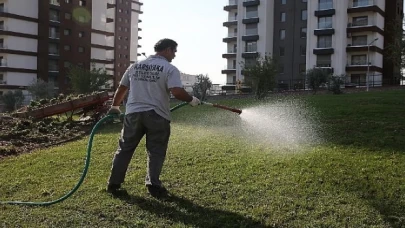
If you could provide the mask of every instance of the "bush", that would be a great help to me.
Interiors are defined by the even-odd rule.
[[[8,111],[13,111],[17,109],[17,107],[21,106],[24,100],[24,96],[21,90],[17,90],[15,91],[9,91],[4,94],[0,96],[0,100],[5,106],[5,110]]]
[[[312,89],[315,95],[321,85],[327,83],[328,81],[329,73],[325,70],[321,68],[311,68],[313,69],[309,69],[306,73],[306,83],[307,83],[309,88]]]

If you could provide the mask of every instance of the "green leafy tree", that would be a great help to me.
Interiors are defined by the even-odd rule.
[[[252,86],[255,96],[255,98],[259,100],[263,99],[275,88],[276,84],[276,80],[275,80],[278,70],[278,65],[274,59],[268,54],[263,57],[259,57],[253,62],[249,64],[243,63],[243,73],[245,77],[245,84]]]
[[[92,69],[88,70],[78,66],[71,66],[69,69],[68,76],[70,79],[72,88],[75,93],[82,94],[89,93],[100,90],[101,87],[106,86],[111,78],[107,74],[106,70],[100,68],[96,69],[93,63]]]
[[[387,29],[387,33],[389,33],[391,38],[392,38],[392,42],[388,43],[385,48],[385,52],[388,59],[393,62],[394,65],[401,68],[405,68],[405,37],[404,30],[402,27],[402,23],[395,21],[391,22],[393,23],[389,23],[389,25]]]
[[[196,77],[197,81],[196,82],[193,86],[193,95],[197,97],[201,100],[206,100],[207,92],[212,86],[212,83],[208,75],[203,75],[201,74]]]
[[[325,69],[319,68],[311,68],[313,69],[309,69],[306,73],[306,82],[309,88],[312,89],[314,94],[316,94],[321,85],[326,83],[328,82],[329,74]]]
[[[9,91],[4,94],[0,96],[0,100],[5,106],[5,110],[8,111],[12,111],[16,110],[19,106],[21,106],[24,100],[24,96],[21,90],[16,90],[14,91]]]
[[[41,79],[36,79],[38,80],[35,80],[29,85],[27,89],[35,99],[47,99],[52,98],[55,94],[54,86],[52,83],[46,82]]]
[[[335,75],[331,76],[329,82],[328,89],[334,93],[332,94],[342,94],[343,92],[340,86],[344,84],[344,80],[346,76],[347,75],[341,74],[343,75]]]

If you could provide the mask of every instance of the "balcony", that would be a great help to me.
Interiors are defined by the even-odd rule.
[[[54,6],[58,6],[59,8],[60,4],[60,0],[49,0],[49,4]]]
[[[245,7],[252,6],[256,6],[260,5],[260,0],[244,0],[243,5]]]
[[[222,70],[222,74],[227,74],[236,73],[236,67],[234,64],[233,66],[231,65],[229,66],[224,66],[226,67]]]
[[[368,50],[368,44],[366,43],[362,44],[348,44],[346,48],[346,52],[350,53],[353,52],[367,52]],[[383,54],[383,49],[380,48],[376,46],[373,45],[369,47],[369,51],[372,52],[376,52],[382,54]]]
[[[376,12],[383,16],[384,17],[385,16],[385,12],[376,4],[376,0],[359,0],[357,1],[351,1],[349,2],[349,6],[347,10],[347,13],[352,13],[371,12]]]
[[[50,32],[49,34],[49,38],[54,39],[60,39],[60,33],[58,32]]]
[[[355,61],[356,60],[349,61],[346,66],[346,71],[353,72],[367,72],[368,68],[369,68],[369,71],[382,73],[383,71],[384,70],[380,67],[375,65],[374,60],[372,59],[368,60],[370,61],[370,63],[369,67],[368,67],[366,59],[362,59]]]
[[[377,32],[381,34],[382,35],[384,35],[384,31],[380,28],[377,25],[372,18],[367,18],[369,19],[355,21],[353,22],[349,22],[347,26],[347,37],[349,38],[351,37],[351,33],[360,32]]]
[[[331,22],[327,21],[329,22],[324,22],[318,23],[318,28],[314,30],[314,35],[318,36],[327,35],[332,35],[336,32],[335,31],[332,26],[332,22]]]
[[[318,55],[322,55],[333,54],[334,52],[334,48],[332,46],[332,41],[318,41],[317,44],[317,49],[316,47],[313,51],[313,54]]]
[[[224,8],[225,11],[230,11],[234,9],[237,9],[238,7],[238,0],[229,0],[228,5],[227,4]]]
[[[250,30],[246,30],[246,34],[242,36],[242,41],[255,41],[259,40],[258,29],[248,29]]]
[[[237,52],[237,48],[229,48],[226,53],[221,56],[224,58],[236,58]]]
[[[0,67],[7,67],[7,60],[5,59],[1,59],[0,62]]]
[[[226,38],[222,39],[224,40],[222,41],[227,43],[230,42],[237,41],[237,33],[229,33]]]
[[[318,7],[317,11],[316,9],[314,15],[317,17],[322,17],[331,16],[335,15],[336,11],[334,8],[333,2],[332,1],[320,3]]]
[[[259,54],[258,52],[257,45],[250,45],[245,47],[242,53],[242,57],[245,58],[257,58]]]
[[[223,25],[223,26],[227,27],[235,25],[237,25],[238,21],[237,23],[237,17],[230,17],[229,16],[228,21],[224,22]]]
[[[49,66],[48,71],[51,72],[58,72],[59,70],[59,69],[58,65],[52,65],[54,64],[50,65]]]
[[[116,1],[114,0],[108,0],[107,3],[107,9],[115,8],[116,6]]]
[[[242,21],[243,24],[248,24],[259,23],[259,21],[258,12],[256,11],[254,12],[250,12],[246,13],[246,15],[244,19]]]

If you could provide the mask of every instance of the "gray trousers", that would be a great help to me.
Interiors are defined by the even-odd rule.
[[[170,121],[162,117],[152,110],[149,111],[132,113],[125,115],[124,121],[118,148],[114,156],[113,161],[110,178],[108,184],[122,184],[124,181],[128,166],[137,146],[145,134],[146,136],[146,147],[148,156],[147,167],[147,174],[145,180],[145,185],[154,185],[161,186],[160,176],[165,158],[170,134]]]

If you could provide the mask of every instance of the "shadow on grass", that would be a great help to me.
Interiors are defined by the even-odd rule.
[[[123,194],[120,196],[116,196],[120,199],[130,204],[139,206],[140,208],[172,221],[178,222],[195,227],[256,227],[254,228],[268,227],[255,220],[233,212],[230,212],[217,209],[209,208],[197,205],[190,201],[172,194],[165,198],[159,201],[159,200],[150,199],[132,195]]]

